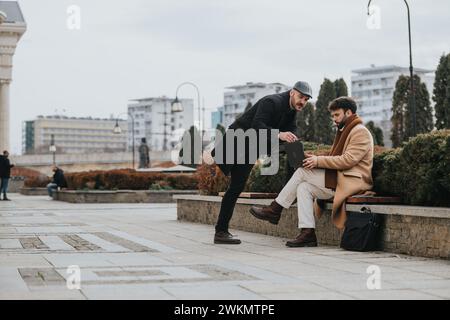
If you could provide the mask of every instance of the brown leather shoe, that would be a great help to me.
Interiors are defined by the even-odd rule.
[[[262,220],[268,221],[273,224],[277,225],[280,219],[282,210],[284,208],[275,201],[273,201],[270,206],[263,207],[261,208],[256,206],[252,206],[250,209],[250,213],[255,217]]]
[[[237,238],[234,237],[231,233],[224,231],[216,231],[214,238],[214,243],[217,244],[240,244],[241,242],[241,240]]]
[[[292,247],[317,247],[317,238],[315,233],[315,229],[302,229],[299,235],[298,235],[296,239],[287,242],[285,246]]]

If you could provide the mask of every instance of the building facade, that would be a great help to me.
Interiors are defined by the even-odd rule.
[[[127,139],[128,125],[126,120],[119,120],[118,123],[123,132],[119,134],[112,133],[116,124],[116,119],[82,118],[62,116],[57,115],[55,116],[40,116],[36,119],[31,121],[24,121],[22,131],[22,150],[23,154],[42,154],[49,153],[49,148],[52,142],[52,135],[58,152],[70,154],[98,152],[111,152],[126,151],[127,147]]]
[[[358,112],[365,122],[372,121],[383,130],[384,142],[386,146],[391,147],[392,143],[390,139],[392,126],[391,123],[393,95],[396,83],[400,75],[410,76],[409,68],[406,68],[392,65],[384,66],[373,66],[366,68],[353,70],[351,78],[351,94],[358,104]],[[433,91],[434,79],[434,71],[419,68],[415,68],[414,71],[426,85],[431,97]]]
[[[224,93],[223,124],[226,128],[234,122],[236,118],[244,112],[247,106],[252,105],[265,96],[290,90],[292,88],[280,83],[257,83],[249,82],[244,85],[233,86],[225,89],[231,90]]]
[[[183,112],[172,113],[171,110],[174,99],[163,96],[163,97],[136,99],[130,101],[134,102],[128,105],[128,112],[133,117],[128,117],[128,126],[130,129],[128,136],[128,145],[131,149],[133,138],[133,134],[131,130],[134,118],[134,135],[135,145],[139,146],[142,138],[146,138],[147,143],[151,151],[161,151],[172,150],[181,138],[184,132],[190,128],[194,123],[194,107],[192,99],[179,99],[183,107]]]
[[[214,130],[216,129],[217,125],[221,124],[222,126],[224,123],[224,107],[220,107],[216,109],[218,110],[211,113],[211,129]]]
[[[16,1],[0,1],[0,150],[10,150],[10,100],[9,96],[12,79],[13,57],[18,43],[23,34],[25,33],[27,26],[19,5]]]

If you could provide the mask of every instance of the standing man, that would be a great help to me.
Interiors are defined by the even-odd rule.
[[[285,243],[289,247],[317,247],[317,240],[315,232],[315,226],[314,211],[319,217],[322,209],[318,204],[317,199],[329,199],[334,197],[332,211],[333,223],[340,229],[344,228],[346,219],[345,200],[355,194],[370,190],[373,186],[372,173],[374,145],[372,135],[364,125],[362,119],[356,114],[357,106],[354,100],[349,97],[341,97],[332,101],[329,106],[329,110],[338,130],[329,156],[320,156],[308,155],[303,164],[303,168],[299,168],[270,206],[260,208],[255,206],[250,209],[251,214],[259,219],[268,221],[273,224],[278,224],[283,208],[289,208],[297,198],[298,206],[298,215],[300,234],[294,239]]]
[[[6,201],[10,201],[7,196],[8,187],[9,183],[9,180],[11,176],[11,168],[15,166],[10,163],[9,157],[9,152],[5,150],[2,156],[0,156],[0,177],[1,181],[0,188],[0,195],[3,194],[3,198],[2,200]]]
[[[140,156],[139,168],[149,168],[150,166],[150,159],[149,154],[150,150],[147,144],[146,139],[145,137],[141,139],[141,144],[139,147],[139,158]]]
[[[270,95],[259,100],[255,105],[250,108],[228,128],[233,130],[240,129],[245,131],[250,129],[257,130],[264,129],[269,131],[275,129],[280,131],[278,137],[281,141],[292,142],[298,140],[297,136],[293,133],[297,130],[296,121],[296,113],[304,108],[307,102],[312,96],[312,89],[308,83],[300,81],[295,84],[294,88],[289,91],[283,93]],[[230,184],[222,200],[219,216],[215,229],[214,243],[219,244],[241,244],[240,240],[229,233],[228,229],[233,213],[236,202],[240,194],[244,189],[247,180],[254,165],[247,158],[244,164],[239,164],[235,161],[231,164],[221,164],[216,160],[219,167],[224,174],[231,176]],[[215,158],[215,150],[223,147],[225,156],[226,144],[228,131],[213,151],[212,154]],[[249,148],[255,147],[246,145],[246,156],[248,158]],[[270,144],[267,149],[270,150]]]

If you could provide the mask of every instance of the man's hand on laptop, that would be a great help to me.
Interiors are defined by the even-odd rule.
[[[306,169],[313,169],[317,167],[318,165],[318,157],[312,154],[306,154],[305,152],[305,156],[306,158],[303,162],[303,167]]]
[[[294,142],[298,140],[298,137],[294,134],[291,132],[280,132],[279,135],[279,139],[283,141],[290,142],[288,143]]]

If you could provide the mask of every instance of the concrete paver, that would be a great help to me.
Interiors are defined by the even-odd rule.
[[[284,246],[285,239],[231,230],[235,234],[239,235],[243,243],[237,246],[216,245],[212,243],[214,227],[176,221],[176,204],[73,204],[51,201],[46,197],[29,197],[11,194],[12,202],[0,203],[0,299],[245,299],[450,299],[450,262],[378,252],[361,253],[345,251],[339,248],[322,246],[315,248],[288,248]],[[374,275],[370,272],[372,266],[379,267],[381,289],[370,289],[367,284]],[[80,288],[70,290],[66,284],[78,279],[66,269],[70,266],[78,266],[80,271]]]

